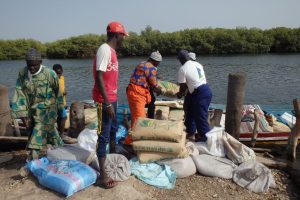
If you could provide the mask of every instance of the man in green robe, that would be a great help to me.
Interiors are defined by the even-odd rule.
[[[57,130],[56,123],[58,114],[62,111],[64,105],[62,95],[59,91],[59,80],[55,72],[42,65],[41,66],[42,61],[41,54],[35,49],[31,47],[26,54],[26,60],[27,66],[20,71],[18,77],[12,103],[12,118],[21,118],[29,132],[29,137],[27,145],[28,154],[27,161],[34,159],[38,159],[39,155],[41,149],[48,144],[55,146],[62,145],[63,142]]]

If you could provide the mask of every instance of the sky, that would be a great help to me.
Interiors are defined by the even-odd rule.
[[[42,42],[51,42],[57,40],[89,33],[96,34],[104,34],[107,24],[111,21],[119,21],[124,24],[126,31],[131,31],[139,33],[149,25],[154,29],[164,32],[171,32],[193,28],[219,28],[254,27],[264,29],[279,27],[300,28],[300,0],[0,0],[0,39],[9,39],[30,38],[38,40]]]

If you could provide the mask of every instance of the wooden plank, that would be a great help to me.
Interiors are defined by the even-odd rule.
[[[28,137],[26,136],[17,137],[7,136],[0,136],[0,141],[28,141]]]

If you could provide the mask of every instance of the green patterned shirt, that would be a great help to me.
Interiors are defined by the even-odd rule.
[[[62,95],[59,91],[59,79],[54,71],[42,65],[41,64],[42,69],[39,73],[35,75],[31,75],[27,67],[26,67],[20,71],[18,77],[14,94],[12,102],[12,118],[20,118],[25,117],[34,118],[34,122],[39,122],[45,124],[51,124],[56,122],[57,113],[63,109],[63,99]]]

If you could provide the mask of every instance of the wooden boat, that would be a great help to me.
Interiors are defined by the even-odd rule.
[[[291,132],[287,132],[258,132],[256,140],[256,145],[265,144],[287,144],[288,139]],[[25,135],[25,130],[24,126],[20,123],[19,128],[22,134],[18,137],[14,136],[0,136],[0,141],[22,142],[26,142],[28,140],[28,136]],[[240,141],[245,144],[248,145],[251,143],[253,134],[252,132],[241,132],[240,135]],[[123,114],[123,110],[125,109],[129,110],[129,108],[127,104],[120,104],[118,109],[117,114],[118,121],[122,121]],[[217,104],[216,104],[212,104],[210,109],[223,109],[224,111],[225,105]],[[282,112],[289,111],[290,107],[273,107],[275,106],[271,107],[276,110]],[[182,108],[182,105],[177,103],[171,102],[170,106],[171,105],[174,107],[178,106],[178,108]],[[159,103],[157,104],[161,105],[163,104]],[[127,115],[130,115],[129,111]]]

